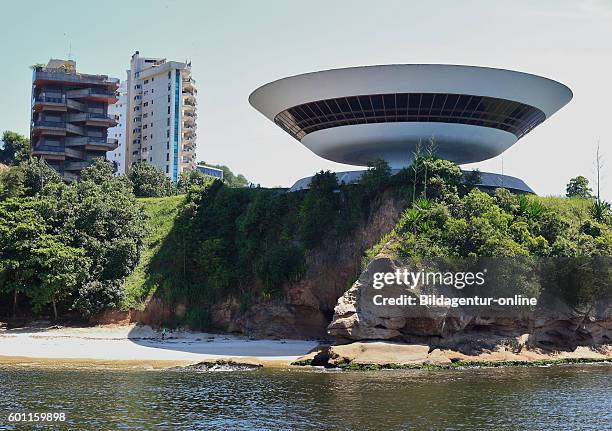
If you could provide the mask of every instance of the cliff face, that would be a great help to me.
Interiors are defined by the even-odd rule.
[[[327,336],[326,329],[333,316],[335,306],[338,300],[349,287],[348,283],[359,276],[362,258],[365,251],[376,243],[395,226],[406,205],[404,201],[393,197],[389,194],[384,194],[372,205],[374,209],[367,220],[350,237],[342,241],[325,241],[321,247],[306,256],[306,272],[297,283],[288,283],[284,288],[282,298],[258,303],[243,311],[236,298],[231,298],[213,307],[212,319],[215,325],[231,332],[238,332],[257,337],[306,338],[321,338]]]
[[[416,268],[383,253],[371,261],[351,288],[339,298],[332,321],[328,328],[329,334],[341,343],[368,340],[389,340],[428,345],[432,348],[451,349],[468,354],[474,354],[487,349],[493,349],[503,344],[508,344],[519,350],[524,346],[529,347],[575,350],[578,346],[598,346],[610,344],[612,337],[612,307],[609,297],[605,296],[595,301],[579,307],[571,307],[556,296],[539,297],[539,306],[532,310],[518,313],[494,313],[491,308],[468,308],[433,305],[428,307],[400,305],[385,306],[375,305],[373,297],[383,291],[373,288],[373,277],[375,273],[394,273],[405,270],[411,271]],[[405,294],[417,297],[422,294],[440,294],[440,289],[420,285],[409,291],[403,286],[385,287],[386,296],[393,297]]]

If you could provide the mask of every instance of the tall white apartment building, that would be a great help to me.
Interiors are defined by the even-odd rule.
[[[127,110],[127,82],[123,81],[120,85],[117,91],[118,95],[118,99],[116,103],[108,106],[108,115],[115,118],[117,125],[107,130],[108,138],[116,139],[118,144],[116,149],[106,153],[107,160],[111,161],[116,167],[115,175],[124,175],[126,172],[126,132]]]
[[[196,131],[196,98],[197,92],[194,81],[191,76],[191,63],[168,61],[164,58],[141,57],[137,50],[131,59],[130,69],[127,73],[127,107],[126,172],[136,161],[146,161],[163,171],[172,181],[177,181],[182,173],[195,169]]]

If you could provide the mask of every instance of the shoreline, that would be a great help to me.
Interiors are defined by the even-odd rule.
[[[310,351],[318,345],[316,341],[293,340],[253,340],[246,337],[190,331],[171,331],[163,340],[160,332],[149,327],[132,324],[130,325],[102,325],[90,327],[53,327],[47,328],[33,327],[0,330],[0,364],[58,364],[91,365],[104,367],[151,368],[166,368],[196,364],[202,362],[218,360],[229,360],[242,363],[255,364],[271,367],[285,367]]]
[[[408,344],[385,341],[368,341],[337,345],[322,345],[315,341],[255,339],[241,336],[178,330],[172,331],[162,340],[161,332],[147,326],[112,324],[87,327],[47,327],[35,326],[12,329],[0,329],[0,365],[121,369],[163,369],[215,363],[221,361],[272,368],[300,368],[305,370],[322,367],[350,371],[371,371],[395,369],[446,370],[454,369],[545,366],[567,364],[612,363],[612,346],[601,346],[598,350],[583,346],[571,351],[547,351],[527,349],[517,352],[501,347],[494,351],[486,351],[470,355],[447,349],[430,349],[428,345]]]

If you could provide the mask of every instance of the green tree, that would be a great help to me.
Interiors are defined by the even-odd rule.
[[[112,180],[113,176],[113,167],[112,163],[108,161],[101,157],[99,157],[92,160],[91,164],[86,168],[81,171],[81,180],[86,181],[91,181],[95,183],[100,185]]]
[[[4,131],[2,138],[2,147],[0,150],[0,163],[6,163],[4,164],[14,165],[18,164],[29,157],[29,148],[30,146],[29,139],[24,136],[12,131]]]
[[[181,174],[177,187],[179,193],[183,193],[196,192],[200,190],[207,185],[211,183],[215,179],[207,175],[196,169],[185,173]]]
[[[365,188],[368,193],[374,193],[388,185],[389,185],[389,180],[391,176],[391,169],[388,163],[382,159],[378,159],[368,163],[368,169],[361,175],[360,182]]]
[[[566,190],[566,196],[569,197],[592,198],[592,191],[589,185],[588,179],[583,176],[578,176],[571,179],[567,185]]]
[[[33,274],[34,278],[26,292],[30,298],[35,312],[39,311],[44,306],[50,303],[53,307],[54,319],[58,319],[57,303],[67,298],[74,291],[79,288],[87,278],[91,260],[86,257],[83,249],[67,246],[57,236],[45,234],[37,237],[35,242],[28,251],[29,255],[23,263],[27,273]]]
[[[147,162],[141,161],[133,164],[129,172],[128,177],[133,186],[134,194],[139,197],[159,197],[176,195],[176,186],[172,182],[163,172]]]
[[[27,196],[34,196],[41,192],[45,186],[64,182],[60,175],[41,158],[34,157],[24,160],[19,167],[22,167],[24,174],[24,180],[25,192]]]
[[[309,189],[299,209],[298,217],[300,233],[303,241],[307,248],[313,248],[320,243],[327,233],[334,227],[337,213],[339,209],[339,195],[335,191],[339,188],[336,175],[329,171],[321,171],[312,178]]]
[[[25,195],[25,177],[23,168],[20,166],[11,166],[9,169],[5,170],[0,173],[0,199],[4,199],[12,197],[19,197]]]

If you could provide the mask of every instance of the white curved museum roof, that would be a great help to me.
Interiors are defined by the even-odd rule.
[[[481,161],[498,155],[570,101],[572,97],[571,90],[559,82],[535,75],[508,70],[470,66],[423,64],[396,64],[390,65],[357,67],[309,73],[280,79],[260,87],[250,95],[249,100],[254,107],[319,156],[342,163],[364,165],[377,158],[387,159],[394,168],[410,164],[416,144],[434,138],[439,156],[460,164]]]

